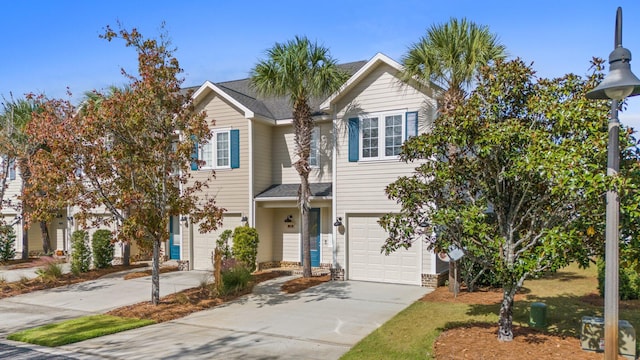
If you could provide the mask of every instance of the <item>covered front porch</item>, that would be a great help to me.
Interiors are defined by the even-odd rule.
[[[272,186],[254,198],[255,214],[255,226],[258,231],[260,238],[257,257],[258,269],[281,268],[299,269],[302,265],[301,216],[297,200],[298,184],[280,184]],[[333,223],[331,219],[332,214],[331,187],[330,183],[311,184],[311,203],[309,230],[311,241],[311,264],[313,268],[330,270],[332,264],[334,247],[332,233]]]

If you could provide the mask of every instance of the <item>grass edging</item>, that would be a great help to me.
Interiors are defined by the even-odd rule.
[[[155,321],[142,319],[127,318],[109,315],[91,315],[52,324],[50,324],[17,332],[9,335],[6,339],[44,346],[55,347],[128,330],[145,326],[156,323]]]

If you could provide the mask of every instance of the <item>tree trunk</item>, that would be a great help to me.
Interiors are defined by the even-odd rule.
[[[122,262],[124,266],[129,266],[130,264],[131,246],[131,242],[128,240],[124,241],[123,240],[123,245]],[[127,206],[124,211],[124,218],[126,219],[130,216],[130,210]]]
[[[159,262],[160,246],[160,242],[158,239],[154,239],[153,242],[152,268],[152,297],[151,301],[153,305],[159,305]]]
[[[308,200],[306,196],[302,195],[301,214],[301,225],[300,229],[302,237],[303,263],[303,277],[308,278],[312,277],[311,258],[310,249],[311,247],[309,229],[309,216],[310,214]],[[301,193],[306,195],[309,191],[308,178],[301,176]]]
[[[23,260],[27,260],[29,257],[29,246],[28,233],[28,229],[24,224],[24,213],[22,213],[21,217],[22,219],[20,220],[22,225],[22,253],[21,255]]]
[[[513,313],[514,293],[511,289],[503,288],[503,298],[499,314],[499,322],[498,341],[513,341]]]
[[[123,244],[122,260],[122,264],[125,266],[129,266],[130,264],[130,260],[131,246],[129,241],[124,241]]]
[[[303,277],[308,278],[312,276],[311,265],[309,224],[310,196],[310,189],[308,177],[310,171],[309,160],[312,133],[313,129],[313,120],[311,114],[311,110],[306,99],[297,99],[294,105],[293,121],[297,154],[299,159],[293,164],[300,177],[301,181],[298,195],[301,218],[300,220],[301,224],[300,230],[301,234],[303,255],[302,254],[303,272]]]
[[[52,251],[50,239],[48,230],[47,223],[46,221],[41,221],[39,225],[41,230],[42,238],[43,252],[46,254],[50,254]]]

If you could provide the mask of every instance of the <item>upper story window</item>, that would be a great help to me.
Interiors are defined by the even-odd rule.
[[[396,158],[400,153],[402,144],[407,138],[417,135],[417,125],[418,119],[417,112],[405,112],[398,111],[391,112],[368,114],[355,118],[349,118],[349,161],[370,160],[375,160]]]
[[[311,140],[309,160],[309,165],[312,167],[320,167],[320,128],[316,126],[313,130]]]
[[[4,174],[6,180],[15,180],[16,178],[16,162],[15,158],[13,158],[9,159],[8,156],[4,156],[0,157],[0,166],[3,168],[2,171]]]
[[[200,166],[194,161],[191,166],[191,170],[206,169],[214,169],[239,168],[239,130],[233,129],[225,129],[212,131],[211,139],[206,143],[196,144],[192,157],[193,158],[201,161]]]
[[[230,153],[229,130],[224,130],[222,131],[214,131],[210,140],[206,143],[200,145],[199,161],[200,160],[204,162],[201,166],[202,169],[209,169],[230,168]]]

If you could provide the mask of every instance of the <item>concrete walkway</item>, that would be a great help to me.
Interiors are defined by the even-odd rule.
[[[15,282],[19,281],[24,278],[26,279],[30,279],[38,277],[37,270],[45,266],[35,267],[28,268],[7,270],[5,269],[0,269],[0,280],[3,280],[7,282]],[[63,273],[68,273],[71,269],[70,263],[60,263],[61,269]]]
[[[218,359],[337,359],[365,336],[426,293],[428,289],[412,286],[348,281],[325,283],[297,294],[284,294],[279,291],[280,284],[291,277],[272,280],[258,285],[253,294],[229,303],[176,320],[51,349],[17,343],[5,340],[1,342],[25,351],[34,351],[61,358],[84,359],[147,359],[151,358]],[[91,313],[100,313],[124,305],[147,300],[150,296],[150,278],[132,280],[102,279],[72,287],[51,290],[0,300],[1,336],[13,331]],[[162,295],[198,285],[207,273],[191,271],[163,274],[160,283]]]

